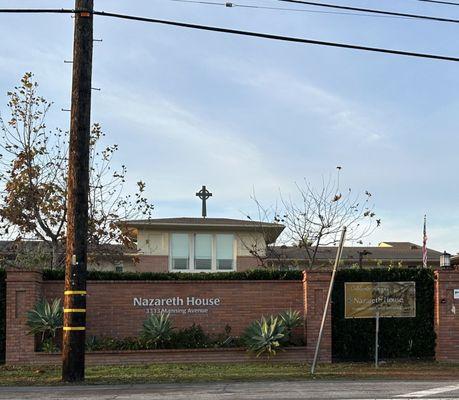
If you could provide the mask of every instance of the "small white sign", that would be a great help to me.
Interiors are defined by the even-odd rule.
[[[454,289],[454,299],[459,299],[459,289]]]

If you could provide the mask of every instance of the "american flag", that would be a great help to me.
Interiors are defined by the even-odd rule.
[[[422,258],[424,268],[427,268],[427,243],[426,224],[426,214],[424,217],[423,236]]]

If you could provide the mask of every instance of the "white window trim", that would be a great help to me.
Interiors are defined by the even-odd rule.
[[[198,273],[233,272],[237,271],[237,238],[234,233],[222,232],[211,232],[211,233],[199,231],[186,232],[180,231],[174,231],[169,233],[169,249],[168,258],[169,272],[179,273],[177,272],[190,273]],[[195,270],[195,234],[209,234],[212,238],[212,253],[211,270]],[[173,269],[172,254],[172,234],[188,234],[189,246],[189,269],[184,270]],[[217,255],[216,246],[217,241],[216,236],[221,234],[224,235],[233,235],[233,265],[232,269],[224,270],[218,270],[216,256]]]

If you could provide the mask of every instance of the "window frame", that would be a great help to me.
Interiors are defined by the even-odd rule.
[[[169,247],[168,262],[169,272],[198,273],[232,272],[237,271],[237,234],[221,231],[216,232],[196,231],[173,231],[169,233]],[[195,269],[195,237],[200,234],[207,234],[211,236],[212,257],[211,260],[211,269]],[[175,234],[188,234],[188,252],[189,250],[188,259],[188,269],[173,269],[172,244],[172,236]],[[233,264],[232,269],[222,270],[217,268],[217,236],[222,234],[227,235],[232,235],[233,239]]]

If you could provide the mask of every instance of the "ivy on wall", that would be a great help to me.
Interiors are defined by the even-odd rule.
[[[356,282],[411,281],[416,281],[416,318],[381,318],[379,340],[381,358],[434,358],[435,346],[434,315],[434,276],[433,271],[426,269],[417,269],[395,268],[389,269],[344,270],[337,273],[332,299],[333,303],[332,312],[332,357],[337,360],[368,361],[374,359],[375,343],[375,319],[344,319],[344,282]]]

